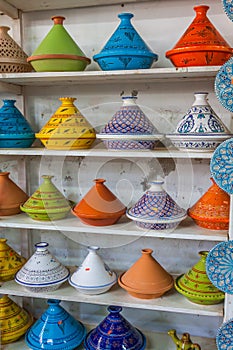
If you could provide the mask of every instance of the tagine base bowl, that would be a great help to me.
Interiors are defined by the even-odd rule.
[[[223,222],[212,221],[214,222],[208,221],[207,217],[202,219],[200,218],[198,219],[194,217],[195,216],[189,214],[190,216],[199,227],[200,225],[200,227],[212,230],[228,230],[229,226],[229,221]]]
[[[47,149],[56,150],[72,150],[85,149],[89,149],[92,145],[95,140],[96,139],[89,139],[91,138],[85,139],[80,139],[60,138],[54,138],[52,137],[48,138],[44,138],[44,135],[36,134],[36,137],[39,138],[42,143]]]

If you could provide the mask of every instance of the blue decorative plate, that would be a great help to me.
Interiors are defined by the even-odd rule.
[[[233,4],[232,0],[222,0],[223,4],[223,7],[225,12],[230,20],[233,21]]]
[[[215,91],[216,95],[220,102],[224,107],[232,112],[233,112],[233,85],[231,81],[232,81],[233,75],[233,57],[231,57],[220,69],[216,76],[215,81]]]
[[[233,350],[233,319],[230,319],[230,320],[222,324],[222,325],[218,330],[216,337],[216,342],[218,349],[219,350]]]
[[[233,241],[231,240],[226,242],[222,242],[216,245],[209,253],[206,260],[206,270],[208,277],[214,286],[220,290],[229,294],[233,294]],[[233,347],[233,342],[232,345]]]
[[[210,163],[210,169],[212,176],[219,187],[225,191],[229,194],[233,194],[233,138],[232,138],[225,141],[218,146],[214,152]]]

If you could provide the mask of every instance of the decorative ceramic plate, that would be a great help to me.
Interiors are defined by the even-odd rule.
[[[233,57],[232,57],[223,65],[222,65],[219,71],[216,76],[215,81],[215,91],[216,95],[220,102],[224,107],[232,112],[233,112],[233,86],[232,82],[233,74]]]
[[[232,0],[222,0],[223,4],[223,7],[225,12],[230,20],[233,21],[233,4]]]
[[[233,241],[231,240],[226,242],[222,242],[216,245],[209,253],[206,260],[206,270],[208,277],[214,286],[220,290],[229,294],[233,294]],[[233,346],[233,341],[231,345]]]
[[[225,191],[229,194],[233,194],[233,138],[230,139],[225,141],[218,146],[214,152],[210,164],[210,169],[212,176],[219,187]]]
[[[233,350],[233,319],[231,319],[226,322],[222,324],[222,325],[218,330],[216,337],[216,342],[218,349],[219,350]]]

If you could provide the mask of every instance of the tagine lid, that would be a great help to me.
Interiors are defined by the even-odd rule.
[[[1,264],[0,277],[0,281],[4,281],[8,280],[13,279],[16,272],[25,264],[26,260],[26,259],[16,252],[12,247],[7,244],[7,239],[5,238],[0,238],[0,260]]]

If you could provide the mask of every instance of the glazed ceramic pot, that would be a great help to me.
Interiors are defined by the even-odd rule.
[[[81,293],[94,295],[95,294],[99,294],[103,293],[107,291],[116,283],[117,279],[116,273],[110,270],[110,269],[104,262],[97,252],[100,248],[95,246],[89,246],[88,249],[88,254],[84,260],[79,268],[73,273],[69,279],[69,283]]]
[[[37,48],[27,60],[29,62],[30,62],[34,69],[39,72],[52,71],[83,71],[86,67],[92,61],[88,58],[87,58],[83,52],[72,38],[63,25],[65,17],[59,16],[53,16],[52,18],[54,25],[45,37]]]
[[[25,202],[28,198],[28,195],[15,183],[9,178],[10,172],[0,172],[0,215],[2,216],[6,216],[18,214],[21,212],[20,209],[20,205]]]
[[[208,255],[208,251],[199,251],[200,260],[186,273],[178,277],[175,282],[175,287],[177,291],[183,295],[190,301],[197,304],[209,305],[221,303],[224,300],[225,294],[214,286],[209,279],[206,272],[206,259]]]
[[[11,343],[17,341],[20,337],[24,335],[28,329],[33,323],[33,318],[26,310],[22,308],[6,295],[3,295],[0,299],[0,344],[4,344]]]
[[[178,337],[175,329],[172,329],[168,331],[168,335],[171,336],[172,339],[175,345],[177,350],[201,350],[201,349],[200,345],[192,342],[189,333],[183,333],[180,339],[179,337]]]
[[[227,139],[233,136],[211,107],[208,102],[208,92],[199,92],[194,94],[194,102],[191,107],[184,116],[178,124],[173,134],[168,134],[167,137],[172,141],[173,145],[182,150],[186,149],[194,151],[207,151],[215,149],[220,143]]]
[[[98,64],[102,70],[121,70],[142,69],[146,69],[151,67],[154,61],[157,61],[159,55],[153,53],[132,25],[131,23],[131,19],[134,15],[131,13],[122,13],[118,15],[121,21],[119,25],[115,31],[99,53],[93,56],[93,58]]]
[[[27,148],[31,146],[35,139],[35,135],[28,121],[24,117],[15,105],[16,100],[12,100],[6,99],[8,100],[3,100],[3,105],[0,109],[0,148]]]
[[[57,220],[65,218],[71,209],[69,201],[68,201],[52,182],[53,176],[47,175],[42,175],[43,183],[39,187],[29,198],[24,204],[20,206],[20,209],[32,218],[32,219],[42,221],[50,221]]]
[[[210,178],[213,184],[207,191],[188,211],[188,215],[194,220],[196,224],[200,226],[208,229],[219,230],[228,230],[229,226],[230,197],[227,192],[223,191],[215,182],[213,178]]]
[[[123,103],[121,107],[113,116],[110,120],[100,132],[96,137],[102,140],[107,148],[112,149],[153,149],[158,141],[162,139],[163,135],[159,133],[155,127],[136,103],[137,97],[135,96],[129,96],[125,97],[122,97]]]
[[[0,238],[0,282],[7,281],[14,279],[15,273],[23,266],[26,261],[26,259],[19,254],[5,242],[8,240],[4,238]]]
[[[9,73],[28,72],[32,71],[32,66],[28,63],[27,62],[27,55],[22,49],[13,39],[8,33],[10,29],[9,27],[5,26],[0,26],[0,73]]]
[[[94,179],[95,184],[87,193],[75,207],[73,208],[72,213],[80,219],[84,223],[89,225],[98,226],[105,226],[115,224],[126,211],[126,208],[121,202],[104,184],[106,180],[102,179]]]
[[[25,340],[30,349],[37,350],[41,349],[46,350],[52,349],[55,350],[69,350],[76,349],[82,342],[86,334],[85,328],[83,324],[75,319],[65,309],[59,305],[61,301],[53,299],[48,299],[48,308],[28,331],[26,334]]]
[[[85,149],[90,148],[96,137],[95,130],[78,109],[74,104],[75,98],[67,97],[63,97],[59,99],[62,103],[61,105],[54,114],[35,137],[39,138],[46,148],[51,149],[60,149],[64,150],[77,149]]]
[[[122,308],[118,306],[109,306],[108,309],[109,314],[99,325],[88,333],[84,341],[84,348],[87,350],[107,350],[105,349],[114,350],[144,350],[146,347],[146,339],[143,333],[131,325],[120,313],[122,310]]]
[[[20,270],[16,273],[15,277],[15,281],[27,289],[32,292],[38,293],[45,292],[50,292],[55,290],[59,288],[68,278],[70,274],[69,270],[64,266],[49,252],[48,247],[48,243],[44,242],[39,243],[35,244],[36,251],[34,253],[28,260]]]
[[[204,5],[198,5],[193,8],[196,13],[196,15],[194,19],[185,32],[176,44],[173,49],[166,52],[166,57],[170,59],[174,66],[178,67],[199,66],[213,66],[222,65],[232,57],[233,50],[225,40],[207,17],[207,12],[210,6]]]
[[[174,283],[173,278],[152,256],[153,250],[151,249],[142,249],[141,253],[142,253],[141,257],[125,272],[118,278],[118,282],[121,287],[134,297],[142,299],[151,299],[160,297],[172,288]]]
[[[164,182],[161,180],[151,182],[151,186],[135,204],[131,208],[127,210],[126,216],[134,221],[138,227],[144,230],[146,229],[161,230],[166,230],[170,231],[175,229],[179,224],[182,220],[186,218],[186,210],[181,208],[170,196],[163,188],[162,186]]]

